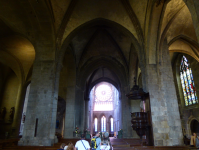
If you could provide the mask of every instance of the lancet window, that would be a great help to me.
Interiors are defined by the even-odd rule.
[[[97,122],[98,122],[97,118],[95,118],[95,132],[97,132]]]
[[[113,132],[113,118],[110,119],[111,125],[111,132]]]
[[[192,71],[188,63],[187,57],[183,56],[181,61],[180,70],[180,75],[181,83],[183,91],[184,98],[185,102],[185,106],[188,106],[198,103],[198,99],[196,93],[195,86],[193,78]]]
[[[104,115],[101,119],[101,131],[104,132],[106,131],[106,119]]]

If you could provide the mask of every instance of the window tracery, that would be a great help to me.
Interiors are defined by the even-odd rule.
[[[183,91],[184,98],[185,102],[185,106],[188,106],[198,103],[198,99],[196,93],[193,77],[191,68],[189,66],[187,58],[184,56],[183,56],[181,61],[180,70],[180,75],[181,83]]]
[[[113,109],[113,93],[111,84],[104,82],[101,83],[96,86],[94,91],[95,97],[94,111],[112,111]]]

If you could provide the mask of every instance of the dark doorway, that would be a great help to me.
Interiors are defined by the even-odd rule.
[[[192,134],[195,133],[199,133],[199,122],[198,121],[194,119],[194,121],[193,119],[190,126]]]

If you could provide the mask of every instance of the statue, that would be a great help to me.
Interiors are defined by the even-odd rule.
[[[4,120],[6,113],[6,107],[4,107],[1,109],[0,116],[0,120]]]
[[[10,111],[9,120],[12,121],[14,117],[15,108],[13,107],[11,107]]]

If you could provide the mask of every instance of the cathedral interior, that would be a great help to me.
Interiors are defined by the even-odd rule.
[[[139,138],[138,134],[131,128],[131,113],[144,111],[150,113],[152,142],[154,146],[183,146],[183,137],[190,138],[193,133],[199,134],[199,105],[198,101],[199,89],[199,0],[194,0],[0,0],[0,112],[0,139],[21,137],[17,145],[28,146],[51,146],[56,143],[57,136],[67,139],[74,138],[75,131],[82,132],[88,131],[92,134],[108,131],[111,136],[118,135],[118,131],[123,131],[122,137],[128,139]],[[148,95],[145,106],[141,99],[133,100],[126,96],[135,84],[144,90]]]

